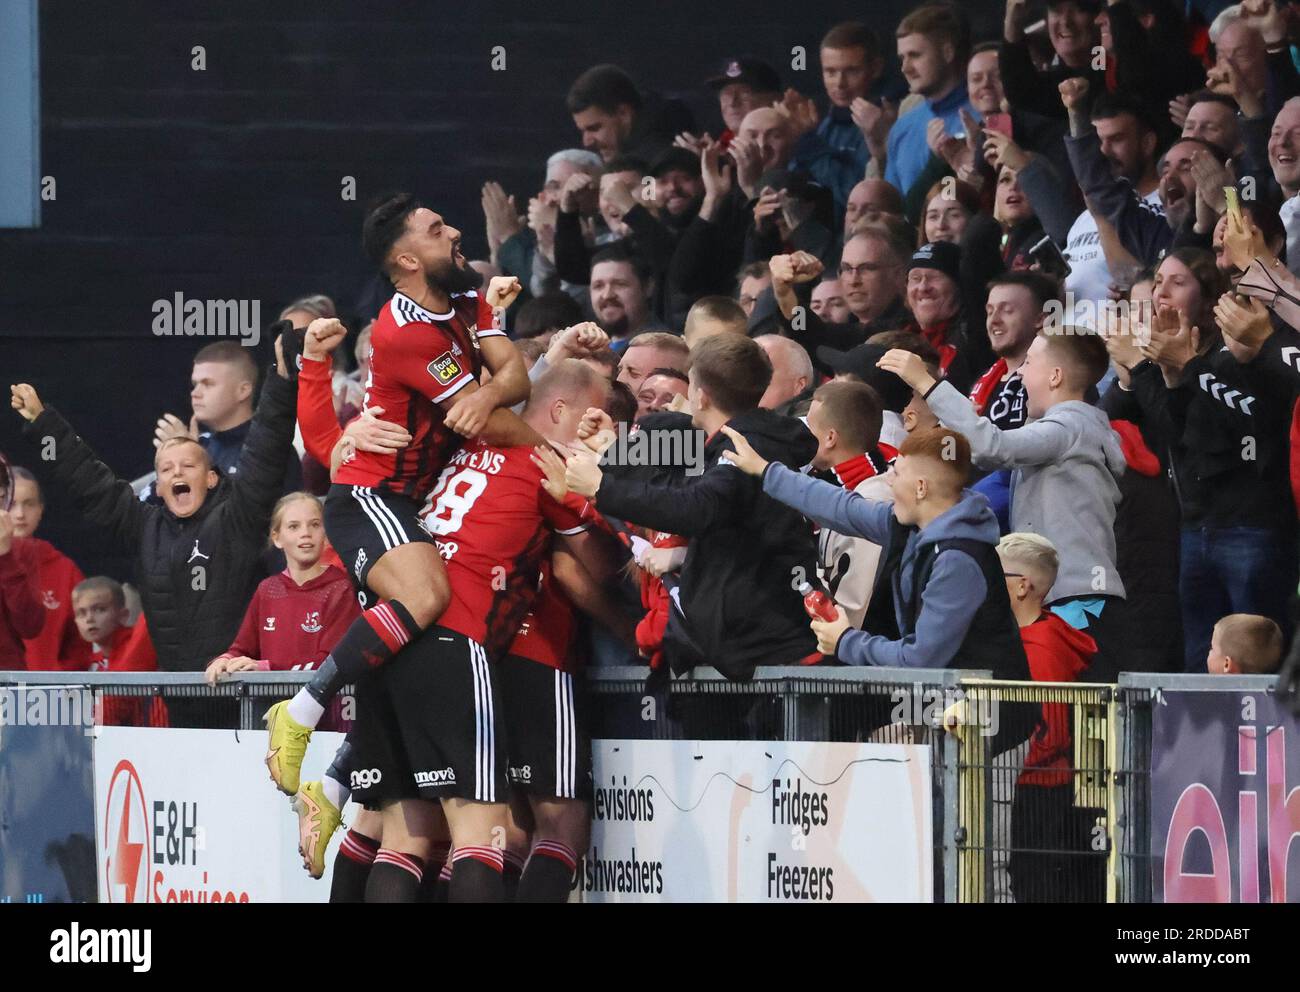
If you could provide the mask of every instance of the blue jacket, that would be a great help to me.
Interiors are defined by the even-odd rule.
[[[924,545],[955,538],[973,540],[995,547],[1000,537],[997,520],[983,495],[967,489],[958,503],[922,529],[908,528],[897,572],[889,577],[894,591],[894,608],[901,639],[897,640],[851,628],[840,637],[835,656],[846,664],[922,668],[947,668],[956,655],[975,616],[990,593],[981,565],[960,549],[941,550],[920,595],[921,603],[913,604],[910,599],[918,550]],[[765,493],[795,508],[823,526],[880,544],[882,563],[889,560],[896,528],[892,504],[869,500],[853,492],[800,474],[773,462],[762,477]]]
[[[888,140],[888,159],[884,178],[893,185],[905,196],[925,168],[931,156],[926,133],[929,122],[936,117],[942,118],[950,135],[964,134],[964,128],[958,112],[963,108],[974,115],[964,81],[949,94],[937,102],[926,101],[900,117],[891,129]]]
[[[854,185],[863,179],[871,157],[861,132],[853,122],[849,108],[832,107],[815,130],[806,133],[796,143],[790,163],[791,169],[804,169],[820,184],[832,191],[837,219],[842,220],[848,197]]]

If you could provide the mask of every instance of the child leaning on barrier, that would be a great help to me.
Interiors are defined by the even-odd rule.
[[[1075,806],[1071,704],[1063,702],[1044,702],[1016,786],[1011,815],[1011,850],[1008,869],[1016,902],[1095,901],[1100,897],[1101,871],[1088,843],[1095,812]],[[1032,680],[1040,682],[1074,682],[1087,669],[1097,649],[1094,639],[1043,607],[1057,576],[1059,560],[1055,547],[1046,539],[1034,533],[1011,533],[997,545],[1008,592],[1025,647]]]
[[[287,569],[262,581],[257,587],[232,646],[209,664],[204,677],[212,685],[224,676],[243,671],[309,670],[317,666],[361,612],[347,574],[337,565],[323,559],[327,547],[321,501],[311,493],[297,492],[280,498],[271,516],[270,543],[285,554]]]

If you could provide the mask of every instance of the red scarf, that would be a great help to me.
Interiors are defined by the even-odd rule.
[[[853,490],[862,482],[886,471],[889,460],[881,449],[876,449],[846,460],[834,466],[831,471],[839,483],[846,489]]]
[[[1110,420],[1110,426],[1119,438],[1127,466],[1142,475],[1149,477],[1156,477],[1161,471],[1160,461],[1147,445],[1137,425],[1127,420]]]
[[[929,327],[922,327],[918,322],[913,321],[909,329],[919,334],[939,352],[939,364],[942,371],[946,372],[957,353],[956,347],[947,343],[948,332],[953,320],[947,319]]]
[[[976,382],[970,394],[970,398],[978,414],[983,415],[990,401],[1008,368],[1005,359],[1000,358]]]

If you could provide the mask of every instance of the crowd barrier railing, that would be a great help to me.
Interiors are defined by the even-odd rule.
[[[1124,674],[1117,685],[993,682],[987,672],[785,667],[759,668],[751,682],[731,682],[713,669],[698,669],[680,677],[647,682],[647,668],[591,668],[585,678],[593,739],[621,740],[870,742],[929,744],[932,782],[935,898],[946,902],[1077,901],[1150,902],[1152,895],[1151,808],[1152,711],[1164,690],[1273,693],[1276,677],[1163,674]],[[269,703],[292,695],[310,676],[302,672],[244,673],[211,687],[196,673],[104,673],[0,672],[0,688],[53,687],[64,688],[69,719],[86,722],[257,730]],[[337,729],[348,729],[353,693],[346,688],[332,714]]]

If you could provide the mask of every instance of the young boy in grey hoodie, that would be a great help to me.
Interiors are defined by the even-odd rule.
[[[1060,569],[1047,601],[1048,607],[1077,629],[1086,630],[1098,644],[1098,659],[1091,676],[1097,679],[1123,670],[1123,604],[1125,593],[1116,565],[1114,522],[1120,496],[1118,481],[1126,465],[1121,446],[1105,412],[1084,401],[1087,393],[1105,373],[1109,363],[1103,339],[1085,330],[1068,326],[1051,328],[1039,334],[1031,346],[1021,370],[1030,422],[1023,427],[1002,431],[975,411],[969,399],[945,381],[936,381],[912,353],[894,349],[880,360],[880,367],[896,373],[922,397],[943,424],[968,436],[974,463],[983,469],[1012,469],[1010,521],[1012,530],[1037,533],[1051,541],[1059,553]]]
[[[881,545],[881,564],[876,583],[891,585],[899,639],[854,628],[842,609],[832,621],[814,620],[811,625],[821,651],[849,664],[895,667],[991,669],[997,678],[1028,679],[1028,667],[996,550],[999,534],[997,519],[984,496],[964,488],[970,469],[970,446],[962,434],[939,427],[917,430],[903,443],[889,477],[894,503],[875,501],[761,458],[741,435],[724,426],[737,451],[728,457],[741,470],[761,477],[764,492],[825,526]]]

